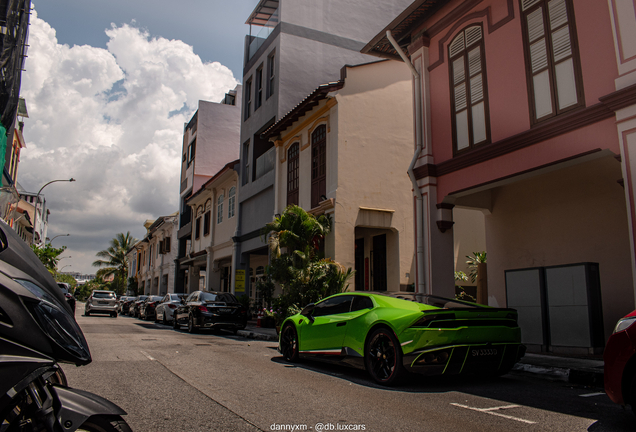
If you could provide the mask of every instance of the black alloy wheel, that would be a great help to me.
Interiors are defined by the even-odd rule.
[[[402,355],[401,348],[398,341],[391,330],[386,328],[378,328],[371,333],[367,340],[364,359],[366,368],[368,372],[377,383],[384,385],[392,385],[396,383],[402,374]]]
[[[194,317],[191,315],[190,314],[188,321],[188,332],[191,333],[196,333],[197,331],[197,329],[194,322]]]
[[[299,359],[299,349],[298,338],[297,333],[293,324],[289,324],[284,327],[282,332],[280,342],[282,355],[285,360],[291,362],[297,362]]]

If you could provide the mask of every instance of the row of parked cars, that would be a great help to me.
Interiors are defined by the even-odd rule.
[[[95,290],[87,300],[85,308],[85,316],[97,313],[106,313],[116,317],[121,314],[171,325],[177,330],[186,324],[189,332],[193,333],[201,329],[225,329],[235,332],[246,327],[248,316],[247,308],[240,304],[233,294],[221,292],[196,291],[190,294],[170,293],[163,295],[139,295],[135,297],[125,296],[118,298],[113,291],[103,291]]]

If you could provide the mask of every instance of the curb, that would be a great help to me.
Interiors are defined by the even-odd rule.
[[[269,341],[278,342],[278,337],[273,335],[266,334],[254,332],[249,330],[239,330],[236,334],[243,337],[252,339]]]
[[[554,367],[547,367],[529,364],[518,363],[513,367],[512,372],[516,372],[533,375],[539,378],[554,381],[561,381],[573,384],[583,385],[602,388],[604,387],[604,373],[599,371],[592,370]]]

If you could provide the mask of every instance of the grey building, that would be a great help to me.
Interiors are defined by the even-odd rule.
[[[411,4],[412,0],[261,0],[247,20],[252,31],[246,38],[243,79],[243,110],[241,119],[240,142],[239,220],[235,239],[236,269],[239,273],[237,280],[246,282],[232,285],[239,296],[244,293],[255,299],[253,286],[256,278],[260,277],[268,260],[267,246],[260,234],[260,229],[274,217],[274,144],[260,135],[321,84],[339,80],[343,65],[365,63],[376,59],[360,52],[367,42]]]
[[[205,266],[196,265],[192,252],[192,246],[191,239],[193,218],[191,212],[191,207],[186,204],[187,199],[199,190],[201,186],[225,166],[229,162],[237,159],[239,155],[239,132],[241,113],[242,86],[238,85],[235,89],[227,93],[220,103],[200,101],[198,109],[184,129],[182,153],[182,164],[180,182],[180,199],[178,241],[178,251],[174,284],[174,293],[187,292],[188,279],[193,277],[198,280],[198,275],[192,275],[193,271],[205,272]]]

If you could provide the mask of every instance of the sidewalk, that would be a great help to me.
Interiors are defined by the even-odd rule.
[[[556,381],[563,381],[575,384],[603,388],[603,360],[596,358],[567,357],[545,354],[537,354],[527,353],[514,367],[512,373],[529,374],[544,379]],[[245,330],[240,330],[237,334],[243,337],[274,342],[278,342],[278,337],[274,328],[266,328],[256,327],[256,321],[249,321]]]

